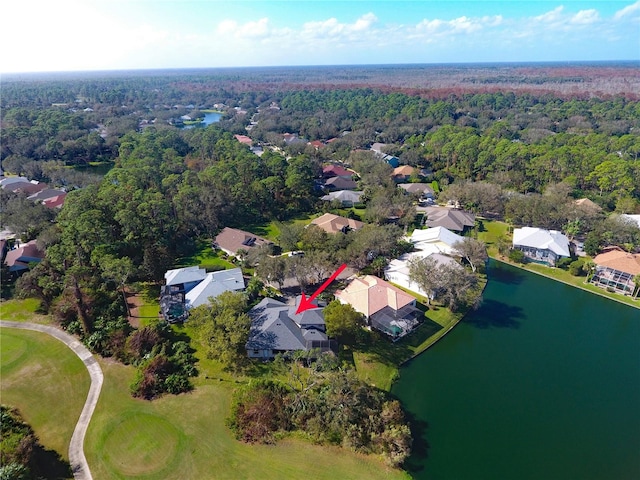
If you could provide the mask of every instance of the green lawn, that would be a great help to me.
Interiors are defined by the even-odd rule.
[[[13,299],[0,302],[0,319],[3,320],[23,322],[28,321],[38,323],[51,323],[48,316],[39,314],[40,302],[35,299],[31,298],[22,300],[17,299]]]
[[[487,246],[488,252],[490,256],[494,256],[498,254],[498,250],[496,244],[497,240],[501,237],[510,238],[508,232],[509,225],[504,222],[482,219],[482,230],[478,232],[478,240],[483,241]]]
[[[505,257],[499,254],[494,244],[502,235],[511,239],[508,233],[508,224],[498,221],[484,220],[483,222],[485,231],[479,233],[477,238],[487,244],[489,254],[492,258],[535,273],[546,276],[550,278],[585,290],[625,304],[640,308],[640,300],[631,298],[620,294],[609,292],[601,288],[585,282],[586,278],[573,276],[566,270],[550,267],[543,265],[534,263],[518,264],[510,261]],[[592,259],[589,257],[582,257],[586,259]]]
[[[115,479],[134,478],[157,479],[209,478],[225,479],[302,478],[326,479],[345,478],[407,478],[403,472],[388,469],[378,460],[335,447],[321,447],[295,438],[284,440],[269,446],[243,444],[234,439],[224,423],[230,407],[231,391],[235,382],[221,381],[217,378],[199,378],[196,391],[178,396],[167,396],[151,402],[133,399],[128,394],[128,386],[133,376],[133,368],[117,364],[101,362],[105,377],[103,392],[87,437],[87,457],[95,479]]]
[[[623,295],[606,291],[607,290],[585,282],[587,278],[582,276],[577,277],[572,275],[567,271],[559,268],[554,268],[543,265],[533,263],[521,264],[515,264],[503,258],[498,258],[498,260],[550,278],[585,290],[634,307],[640,308],[640,299],[634,299],[628,296]]]
[[[235,440],[224,423],[230,407],[231,392],[237,383],[210,361],[203,362],[201,375],[196,381],[197,387],[193,392],[177,396],[168,396],[150,402],[131,398],[128,387],[134,376],[134,368],[108,360],[99,360],[105,376],[101,396],[85,441],[85,453],[94,479],[194,479],[199,478],[242,479],[408,479],[404,472],[388,468],[376,457],[361,455],[342,448],[314,445],[302,439],[290,438],[279,441],[276,445],[247,445]],[[41,333],[2,328],[0,339],[2,346],[2,402],[18,407],[35,430],[45,447],[54,449],[66,457],[69,440],[88,391],[89,377],[79,359],[60,342]]]
[[[176,262],[174,268],[178,268],[192,266],[199,266],[206,269],[208,271],[212,271],[228,269],[237,267],[232,263],[224,259],[222,252],[213,250],[211,246],[211,242],[207,240],[198,240],[196,245],[197,249],[193,255],[181,257]]]
[[[357,347],[353,352],[353,361],[360,378],[365,381],[387,391],[391,389],[393,383],[397,377],[400,365],[415,356],[423,352],[441,338],[459,322],[463,315],[451,313],[448,309],[434,305],[428,309],[422,304],[417,306],[425,312],[423,321],[417,329],[407,336],[396,342],[392,342],[381,334],[374,335],[375,340],[370,344]]]
[[[82,361],[63,343],[43,333],[7,328],[1,328],[0,333],[0,376],[2,380],[0,384],[2,403],[18,408],[25,420],[33,427],[43,446],[48,449],[53,449],[68,461],[68,446],[76,423],[86,399],[90,383],[89,375]]]

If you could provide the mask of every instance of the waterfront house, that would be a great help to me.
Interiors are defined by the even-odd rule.
[[[454,258],[440,253],[422,250],[423,251],[412,252],[404,254],[398,258],[391,261],[385,269],[385,277],[388,281],[423,297],[432,297],[432,292],[426,292],[418,285],[410,280],[410,267],[412,261],[427,258],[431,258],[439,265],[450,265],[456,268],[463,268]]]
[[[640,274],[640,254],[634,254],[626,252],[618,248],[613,248],[598,255],[593,259],[596,266],[595,272],[591,279],[591,283],[603,288],[627,295],[633,295],[636,288],[634,278]]]
[[[419,323],[417,316],[416,299],[407,293],[385,281],[373,275],[368,275],[364,277],[353,279],[345,289],[336,291],[335,296],[341,303],[351,305],[354,309],[366,317],[368,325],[388,335],[394,340],[401,338],[413,330]]]
[[[292,353],[296,351],[315,352],[326,352],[330,350],[330,342],[326,334],[326,329],[323,314],[323,308],[314,308],[306,310],[299,314],[295,314],[301,299],[297,296],[295,304],[289,305],[271,298],[265,298],[248,312],[251,322],[250,332],[246,347],[248,357],[262,359],[272,359],[278,354]]]
[[[569,245],[569,241],[567,237],[559,231],[542,229],[531,227],[523,227],[521,228],[515,228],[513,234],[513,248],[522,251],[527,259],[534,262],[554,266],[559,258],[570,257]]]

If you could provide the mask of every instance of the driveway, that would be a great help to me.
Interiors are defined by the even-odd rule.
[[[36,331],[46,333],[61,341],[66,345],[83,361],[90,375],[91,383],[87,398],[71,438],[68,455],[74,479],[79,480],[93,480],[84,452],[83,447],[85,436],[99,397],[103,381],[103,374],[99,364],[92,354],[78,339],[55,327],[40,324],[5,321],[0,321],[0,327],[7,328],[15,328]]]

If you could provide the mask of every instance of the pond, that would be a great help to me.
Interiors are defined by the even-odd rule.
[[[469,315],[436,345],[401,369],[401,375],[393,390],[413,417],[420,432],[408,468],[414,478],[434,480],[451,479],[623,479],[640,478],[640,310],[492,260],[482,307]]]
[[[204,117],[202,121],[198,123],[186,125],[182,128],[201,128],[206,127],[209,125],[220,121],[224,114],[219,112],[208,111],[204,111]]]

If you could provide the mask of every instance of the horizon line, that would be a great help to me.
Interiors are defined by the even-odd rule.
[[[517,65],[572,65],[623,64],[640,64],[640,59],[619,59],[615,60],[532,60],[510,61],[486,61],[464,62],[414,62],[392,63],[356,63],[334,64],[272,65],[219,66],[201,67],[166,67],[95,69],[63,70],[23,71],[16,71],[0,72],[0,76],[60,75],[76,74],[152,72],[157,72],[229,70],[272,69],[285,68],[289,69],[304,68],[334,68],[357,67],[396,67],[465,66]]]

